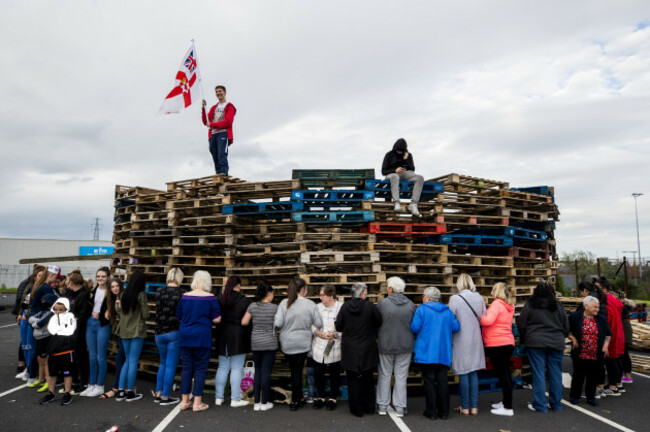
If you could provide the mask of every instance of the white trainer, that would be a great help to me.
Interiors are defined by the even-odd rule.
[[[88,385],[88,387],[78,395],[80,396],[87,397],[92,393],[93,393],[96,386],[97,385]]]
[[[23,370],[25,371],[18,373],[15,377],[15,378],[20,380],[24,380],[26,375],[28,379],[28,374],[27,370]]]
[[[223,398],[216,398],[215,401],[215,405],[217,406],[221,406],[223,404],[224,400]]]
[[[503,402],[499,402],[495,404],[493,404],[491,405],[492,409],[498,409],[503,408]]]
[[[33,384],[39,380],[36,378],[29,378],[27,381],[27,385],[29,386]]]
[[[97,397],[103,394],[104,392],[104,387],[102,386],[96,385],[93,391],[88,394],[87,393],[87,397]]]
[[[254,406],[254,411],[260,411],[261,409],[261,405],[263,404],[259,403],[255,403]]]
[[[417,217],[421,217],[421,215],[418,209],[417,203],[412,203],[407,206],[408,211],[413,215]]]
[[[512,416],[514,415],[514,411],[511,409],[502,408],[498,408],[496,409],[492,409],[491,412],[493,414],[503,416]]]
[[[230,406],[235,408],[238,407],[248,406],[249,404],[249,402],[245,400],[240,400],[238,401],[231,401]]]
[[[398,201],[394,203],[394,211],[398,213],[401,212],[401,203]]]
[[[273,403],[269,402],[265,403],[267,404],[259,404],[261,405],[260,410],[263,411],[267,411],[273,408]]]

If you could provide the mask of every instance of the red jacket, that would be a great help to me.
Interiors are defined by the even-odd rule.
[[[625,341],[624,330],[622,324],[622,313],[623,305],[621,301],[613,295],[608,293],[607,296],[607,317],[609,326],[612,334],[609,346],[609,358],[615,358],[624,354],[625,348]]]
[[[209,131],[209,138],[211,137],[213,129],[227,129],[228,139],[229,145],[233,143],[233,134],[232,127],[234,119],[236,113],[236,109],[232,103],[228,102],[225,107],[224,114],[225,119],[221,121],[213,122],[209,123],[210,128]],[[210,110],[206,118],[205,107],[202,107],[202,121],[204,125],[208,125],[208,120],[214,118],[214,113],[217,105],[214,105]]]

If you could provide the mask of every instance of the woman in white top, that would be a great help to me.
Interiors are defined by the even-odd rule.
[[[330,284],[326,284],[321,289],[319,294],[321,301],[317,306],[323,324],[320,330],[312,326],[314,337],[312,344],[312,355],[315,365],[315,377],[319,398],[314,401],[313,408],[319,409],[325,406],[327,410],[335,410],[340,385],[341,333],[336,331],[335,322],[342,305],[336,298],[336,288]],[[330,390],[326,393],[326,373],[330,380]]]

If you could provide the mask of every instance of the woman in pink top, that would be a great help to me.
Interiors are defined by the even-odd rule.
[[[508,286],[500,281],[494,285],[491,294],[494,300],[487,310],[487,315],[482,316],[481,321],[483,328],[483,338],[486,351],[494,372],[498,379],[503,393],[503,403],[493,404],[491,412],[496,415],[510,416],[514,415],[512,407],[512,379],[510,371],[510,359],[515,343],[512,331],[512,326],[515,309],[514,304],[514,298]]]

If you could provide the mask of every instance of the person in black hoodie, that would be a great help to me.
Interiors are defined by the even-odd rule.
[[[420,197],[424,181],[424,177],[415,173],[413,155],[408,151],[406,139],[400,138],[395,143],[392,150],[385,155],[382,165],[382,173],[391,184],[391,195],[395,212],[401,212],[399,185],[399,181],[409,181],[414,182],[411,198],[411,202],[407,207],[410,213],[417,217],[421,216],[417,207]]]
[[[68,280],[67,289],[65,296],[70,301],[70,310],[74,315],[77,322],[77,327],[74,336],[76,349],[75,362],[75,368],[73,375],[74,388],[72,393],[77,394],[83,392],[88,385],[90,368],[89,357],[86,340],[86,324],[92,313],[92,307],[89,299],[89,295],[86,282],[79,270],[74,270],[67,275]]]
[[[60,405],[69,405],[72,401],[71,391],[74,367],[75,339],[74,335],[76,328],[76,319],[73,313],[70,312],[70,306],[68,298],[62,297],[56,300],[51,309],[53,313],[47,325],[47,329],[51,336],[47,346],[48,360],[48,376],[47,378],[49,389],[48,393],[38,403],[45,405],[55,400],[55,396],[53,390],[56,384],[58,374],[62,373],[64,380],[64,395]]]
[[[525,345],[531,366],[534,401],[528,404],[528,408],[532,410],[546,413],[548,411],[546,397],[546,371],[548,371],[549,387],[549,403],[553,411],[562,411],[562,361],[564,356],[565,340],[569,333],[569,324],[565,310],[561,303],[557,301],[553,287],[546,282],[540,282],[534,290],[533,294],[523,308],[520,315],[517,319],[517,323],[523,345]]]
[[[335,323],[336,331],[342,332],[342,356],[341,365],[346,371],[350,412],[357,417],[361,417],[365,414],[375,414],[374,370],[379,362],[377,339],[377,333],[382,323],[382,317],[376,306],[371,302],[366,300],[367,288],[364,283],[355,283],[351,289],[351,299],[344,303],[340,310]]]

